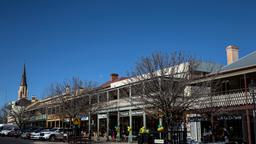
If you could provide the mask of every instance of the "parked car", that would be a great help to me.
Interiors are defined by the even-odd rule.
[[[8,125],[4,125],[0,133],[1,136],[14,136],[19,134],[19,129],[16,125],[12,125],[6,124]],[[16,132],[17,130],[17,134]]]
[[[33,140],[37,140],[41,139],[40,134],[42,132],[46,132],[50,130],[48,129],[42,129],[40,128],[30,133],[29,139]]]
[[[56,140],[62,140],[64,139],[63,130],[64,129],[56,128],[52,128],[54,129],[50,129],[49,131],[41,131],[40,134],[41,137],[39,137],[43,140],[55,141]]]
[[[14,137],[19,137],[21,134],[21,130],[18,128],[13,128],[7,135],[7,136]]]
[[[33,127],[29,127],[31,128],[26,128],[21,130],[21,138],[25,139],[29,139],[30,138],[30,134],[33,132],[43,130],[43,128]]]

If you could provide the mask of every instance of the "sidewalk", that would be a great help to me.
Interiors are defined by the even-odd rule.
[[[98,143],[111,144],[128,144],[128,142],[122,142],[112,141],[108,141],[107,143],[107,139],[103,137],[100,137],[100,139],[98,141],[97,138],[93,138],[94,143]],[[133,141],[132,144],[139,143],[137,141]]]

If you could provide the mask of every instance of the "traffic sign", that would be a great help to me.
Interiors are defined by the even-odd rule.
[[[74,118],[73,120],[73,124],[76,125],[80,125],[80,119],[78,118]]]

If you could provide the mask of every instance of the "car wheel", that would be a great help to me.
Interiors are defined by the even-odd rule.
[[[56,139],[54,135],[52,135],[51,137],[50,135],[49,141],[53,142],[54,140],[55,142],[55,138]]]

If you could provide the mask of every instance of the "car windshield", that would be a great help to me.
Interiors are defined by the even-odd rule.
[[[11,130],[15,128],[11,126],[7,126],[3,129],[6,130]]]
[[[50,129],[45,129],[40,132],[48,132],[49,130]]]

